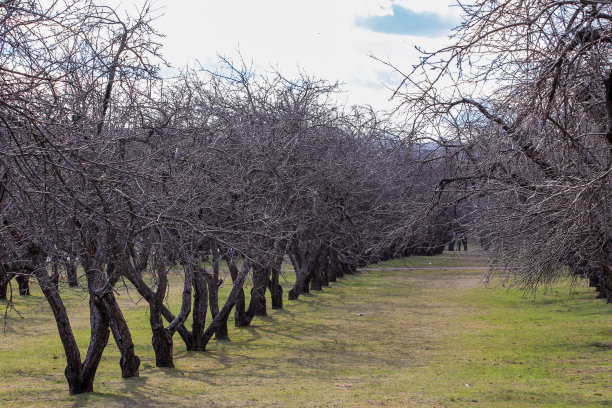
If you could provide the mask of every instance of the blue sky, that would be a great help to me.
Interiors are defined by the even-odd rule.
[[[294,76],[300,70],[317,77],[344,83],[344,92],[340,97],[341,102],[351,104],[370,104],[379,109],[392,108],[396,102],[388,102],[392,88],[402,80],[401,76],[368,56],[372,54],[405,70],[416,63],[418,56],[414,45],[430,50],[446,45],[454,21],[458,21],[458,8],[451,6],[455,0],[321,0],[197,0],[157,0],[155,4],[161,16],[156,25],[159,31],[165,34],[163,54],[176,67],[193,66],[196,59],[207,68],[214,69],[218,61],[217,55],[236,58],[238,48],[246,61],[252,61],[258,70],[278,69],[288,76]],[[138,0],[124,0],[124,4],[143,4]]]
[[[404,35],[422,37],[436,37],[442,35],[447,35],[452,28],[457,25],[457,20],[436,12],[426,11],[419,12],[406,8],[399,4],[391,4],[392,14],[370,16],[358,18],[356,22],[358,26],[380,33]]]

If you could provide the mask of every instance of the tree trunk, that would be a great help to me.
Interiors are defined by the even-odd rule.
[[[134,286],[138,292],[147,302],[151,309],[151,303],[157,303],[157,307],[161,310],[161,314],[168,322],[172,322],[177,319],[174,315],[163,303],[163,296],[161,300],[159,300],[154,291],[146,284],[142,278],[142,271],[146,265],[146,261],[144,267],[140,265],[137,270],[128,260],[123,259],[121,266],[121,274],[127,278]],[[182,322],[180,322],[176,330],[178,331],[186,346],[187,350],[191,350],[191,341],[192,337],[190,332],[186,328]]]
[[[194,272],[194,295],[193,322],[191,336],[191,344],[188,350],[201,351],[205,351],[204,333],[206,321],[206,317],[208,306],[208,292],[207,283],[204,274],[204,270],[198,266]]]
[[[269,285],[269,269],[259,265],[253,267],[253,287],[251,290],[251,298],[249,306],[246,312],[246,320],[248,326],[251,322],[254,316],[267,316],[266,303],[266,298],[265,296],[266,290]]]
[[[213,260],[213,264],[212,285],[209,284],[209,301],[211,313],[211,317],[214,319],[219,313],[218,292],[221,283],[219,276],[219,265],[220,257],[218,248],[213,248],[213,252],[212,256]],[[227,324],[223,325],[221,321],[218,325],[215,335],[216,340],[229,340],[229,336]]]
[[[19,293],[20,295],[25,296],[30,295],[29,278],[29,276],[24,274],[17,274],[16,277],[17,283],[18,281]],[[51,280],[50,284],[53,284],[53,281]]]
[[[323,280],[322,271],[321,266],[326,253],[326,249],[321,245],[316,252],[316,256],[313,262],[310,266],[311,273],[309,273],[310,281],[310,290],[316,290],[318,291],[322,290]]]
[[[206,346],[212,337],[213,333],[217,331],[219,326],[226,322],[231,311],[242,289],[250,268],[249,262],[245,259],[242,267],[239,273],[236,274],[236,278],[234,279],[234,283],[227,300],[223,307],[206,330],[204,334],[204,346]]]
[[[270,289],[272,305],[272,309],[283,309],[283,301],[282,297],[283,291],[282,287],[279,281],[281,268],[284,257],[280,256],[273,266],[272,270],[272,274],[270,284]]]
[[[157,367],[174,367],[173,360],[173,346],[172,331],[166,330],[162,318],[162,306],[168,284],[166,271],[164,266],[161,262],[156,265],[158,280],[158,287],[154,294],[154,298],[149,302],[150,314],[150,323],[152,331],[152,344],[155,355]]]
[[[288,299],[291,300],[297,300],[302,292],[303,288],[304,276],[303,278],[304,269],[303,265],[304,261],[302,260],[298,250],[289,250],[289,256],[293,266],[296,278],[293,288],[289,290]]]
[[[172,354],[173,342],[172,338],[174,334],[184,323],[191,311],[193,279],[195,266],[187,263],[184,269],[185,274],[183,287],[181,307],[179,314],[174,318],[164,330],[161,316],[163,311],[162,306],[167,286],[167,273],[165,265],[162,261],[158,261],[156,266],[158,278],[158,288],[155,294],[155,301],[150,303],[150,307],[151,315],[150,319],[153,333],[153,345],[156,356],[156,363],[158,367],[174,367]]]
[[[64,264],[66,271],[67,278],[68,284],[71,287],[77,287],[78,285],[77,268],[76,262],[72,259],[64,258]]]
[[[149,304],[150,308],[150,321],[152,332],[152,345],[154,350],[156,361],[156,367],[174,367],[173,360],[173,341],[171,333],[168,332],[164,326],[161,314],[161,309],[156,301]]]
[[[7,293],[8,287],[10,280],[15,276],[12,273],[0,272],[0,300],[6,300],[7,298]]]
[[[42,291],[49,304],[54,315],[66,358],[65,376],[68,382],[70,394],[76,394],[84,392],[81,387],[82,379],[82,372],[80,352],[74,336],[66,310],[57,288],[52,283],[46,270],[43,266],[34,271]]]
[[[321,272],[319,266],[319,262],[317,262],[317,264],[313,269],[311,274],[310,289],[311,290],[321,291],[322,289],[322,281]]]
[[[340,260],[338,254],[335,250],[331,250],[330,253],[330,263],[332,266],[335,272],[334,272],[336,279],[339,278],[343,277],[343,271]]]
[[[151,310],[150,322],[152,329],[152,345],[154,350],[156,361],[156,367],[165,367],[172,368],[174,367],[173,360],[173,340],[171,336],[164,327],[163,322],[161,319],[161,312],[153,316],[153,310]],[[154,306],[153,309],[157,309]]]
[[[90,316],[91,334],[89,348],[82,369],[82,377],[80,383],[75,384],[75,394],[87,392],[93,392],[93,385],[96,373],[104,350],[107,346],[110,334],[109,328],[110,322],[108,317],[101,308],[99,304],[102,300],[98,297],[96,292],[100,290],[104,290],[98,277],[93,279],[96,281],[91,287],[90,296]],[[88,275],[88,282],[93,278]],[[100,273],[96,271],[95,274]]]
[[[314,269],[309,268],[305,274],[304,275],[304,282],[303,286],[302,293],[310,293],[311,281],[313,277],[314,273]]]
[[[111,318],[110,323],[111,330],[116,344],[120,351],[121,356],[120,361],[120,365],[122,373],[122,378],[139,377],[139,371],[140,359],[136,356],[133,342],[129,328],[112,292],[106,295],[104,300],[107,312]]]
[[[235,316],[234,314],[235,326],[238,327],[247,326],[248,324],[246,321],[245,303],[245,298],[243,286],[241,284],[237,291],[235,302]],[[228,265],[230,272],[231,277],[234,284],[236,283],[239,275],[239,271],[236,265],[234,260],[228,256],[225,256],[225,259]]]
[[[57,258],[53,257],[51,264],[52,271],[51,280],[53,285],[57,286],[59,285],[60,271],[58,263]]]
[[[313,269],[316,268],[316,262],[319,256],[319,253],[311,250],[308,254],[307,252],[300,262],[300,258],[299,253],[289,253],[296,272],[296,281],[293,288],[289,291],[289,300],[297,300],[302,293],[309,293],[309,286],[311,278],[313,274]]]
[[[105,263],[97,259],[87,263],[86,272],[88,290],[89,294],[90,320],[90,342],[86,357],[82,365],[74,363],[69,365],[66,370],[66,377],[69,383],[70,393],[75,394],[93,392],[93,385],[95,377],[103,352],[107,345],[110,334],[110,319],[103,305],[103,298],[109,293],[109,286],[103,272]],[[45,270],[46,279],[44,283],[45,289],[57,294],[59,299],[58,291]],[[74,342],[77,356],[78,348]],[[70,353],[76,353],[73,349]],[[66,322],[69,323],[66,315]],[[60,323],[58,320],[58,328]]]
[[[333,250],[331,249],[329,250],[328,267],[328,281],[331,282],[336,282],[337,280],[337,272],[338,266],[337,259]]]
[[[325,246],[321,251],[320,257],[317,270],[318,270],[320,278],[319,278],[322,286],[328,287],[329,285],[328,267],[329,263],[329,249]]]

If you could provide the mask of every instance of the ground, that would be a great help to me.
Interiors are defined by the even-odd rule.
[[[132,291],[120,290],[120,297],[142,361],[140,378],[121,380],[115,344],[109,344],[97,376],[93,395],[69,396],[63,373],[65,362],[56,329],[43,296],[36,289],[31,297],[15,299],[23,318],[10,311],[0,342],[0,406],[105,406],[318,407],[465,407],[595,407],[612,406],[612,305],[596,299],[594,291],[583,284],[572,286],[566,282],[545,291],[523,292],[483,280],[485,259],[477,254],[453,253],[435,257],[416,257],[388,262],[345,278],[321,292],[301,297],[299,301],[285,301],[286,310],[269,311],[269,318],[256,318],[251,328],[230,328],[231,342],[211,342],[208,353],[186,352],[177,335],[175,355],[176,369],[156,369],[151,347],[146,305]],[[79,292],[70,292],[67,302],[84,355],[87,343],[87,302]],[[291,274],[287,273],[286,287],[290,286]],[[440,268],[436,269],[406,269],[413,267]]]

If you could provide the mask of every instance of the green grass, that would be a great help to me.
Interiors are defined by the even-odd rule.
[[[286,310],[270,311],[269,318],[256,318],[252,328],[230,328],[231,342],[211,342],[208,353],[186,353],[178,335],[175,339],[175,369],[156,369],[151,347],[146,304],[136,302],[135,291],[120,290],[120,299],[136,343],[136,350],[142,361],[140,378],[122,380],[118,365],[119,355],[112,341],[107,348],[97,376],[93,395],[69,396],[63,373],[65,358],[46,302],[37,289],[29,298],[16,298],[17,307],[25,320],[10,312],[0,344],[0,406],[251,406],[364,407],[368,406],[505,407],[597,407],[612,406],[612,306],[594,298],[594,291],[565,284],[535,295],[483,284],[483,270],[435,270],[372,270],[344,278],[328,289],[285,304]],[[417,257],[384,263],[398,267],[425,266],[485,266],[487,261],[476,254],[445,254],[435,258]],[[87,301],[78,291],[66,292],[66,301],[84,355],[88,339]],[[173,279],[171,305],[176,311],[180,285],[177,278]],[[290,273],[284,283],[286,293],[292,278]]]
[[[471,249],[468,251],[456,251],[452,252],[446,251],[442,254],[434,257],[426,256],[415,256],[404,258],[394,259],[377,264],[372,267],[398,268],[411,267],[409,268],[420,267],[466,267],[470,266],[477,267],[487,267],[489,264],[488,259],[484,257],[481,251],[477,249]]]

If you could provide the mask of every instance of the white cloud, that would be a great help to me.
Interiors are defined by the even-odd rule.
[[[343,98],[349,103],[369,103],[380,109],[389,108],[394,104],[386,102],[392,93],[381,84],[390,80],[389,86],[397,85],[401,79],[390,70],[367,56],[371,53],[406,70],[418,60],[414,45],[418,44],[430,49],[441,47],[445,38],[427,39],[377,33],[356,27],[355,20],[360,17],[389,14],[394,3],[418,12],[427,11],[447,15],[457,13],[458,9],[449,7],[453,0],[430,0],[426,2],[413,0],[312,0],[307,2],[291,0],[199,0],[159,0],[155,4],[163,14],[156,23],[159,31],[165,34],[163,55],[176,67],[190,65],[196,59],[206,66],[213,67],[217,54],[236,57],[238,48],[245,59],[251,60],[261,68],[277,67],[288,76],[296,75],[298,67],[311,75],[345,83]]]

